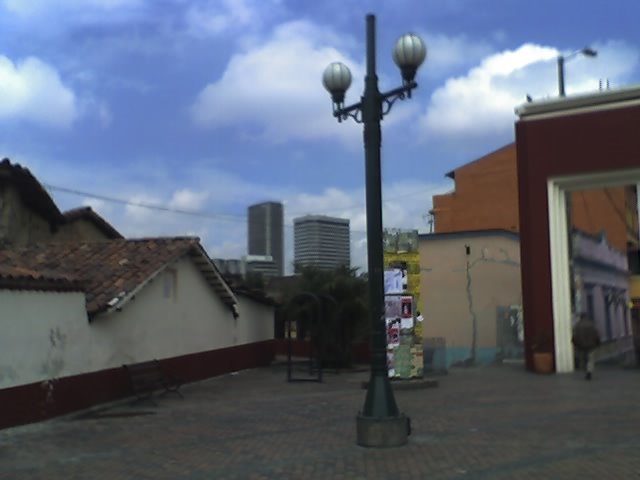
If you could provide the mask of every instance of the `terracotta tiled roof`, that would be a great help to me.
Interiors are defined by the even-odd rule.
[[[4,265],[0,265],[0,288],[15,289],[66,291],[82,291],[82,287],[79,282],[70,276],[55,272],[38,271],[24,267]]]
[[[62,212],[66,223],[71,223],[80,219],[85,219],[90,221],[110,239],[123,239],[124,237],[109,223],[89,206],[72,209],[64,212]]]
[[[39,275],[63,278],[80,282],[86,295],[86,311],[92,316],[112,308],[120,307],[136,294],[149,281],[166,268],[168,264],[184,256],[189,255],[215,292],[227,306],[235,312],[236,297],[195,237],[179,237],[177,238],[159,238],[62,243],[38,244],[22,248],[0,250],[0,268],[29,271]]]

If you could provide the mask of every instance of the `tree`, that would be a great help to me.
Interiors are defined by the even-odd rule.
[[[296,266],[300,276],[295,287],[288,292],[285,298],[287,304],[297,295],[303,292],[310,293],[319,298],[323,306],[319,323],[314,333],[314,339],[322,348],[322,355],[325,365],[340,366],[348,365],[351,361],[351,346],[356,342],[368,339],[369,330],[368,313],[368,291],[366,277],[359,275],[357,269],[344,267],[333,270],[324,270],[307,266]],[[309,323],[311,305],[297,305],[289,314],[297,321]],[[313,331],[307,327],[306,332]],[[302,321],[306,318],[307,322]]]
[[[244,283],[247,288],[259,290],[264,290],[265,286],[264,278],[262,272],[247,272]]]

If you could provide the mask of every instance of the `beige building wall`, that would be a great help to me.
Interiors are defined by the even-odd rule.
[[[441,234],[421,235],[419,244],[421,273],[421,312],[424,318],[424,337],[444,337],[446,344],[448,365],[464,360],[470,356],[472,352],[474,316],[476,324],[476,362],[487,363],[495,360],[497,341],[498,321],[497,316],[498,308],[521,304],[520,254],[518,236],[510,232],[481,231]],[[469,255],[465,252],[468,245]]]

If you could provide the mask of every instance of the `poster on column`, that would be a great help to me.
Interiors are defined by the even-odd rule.
[[[390,377],[402,379],[423,377],[422,316],[418,314],[420,293],[420,271],[418,245],[418,230],[385,229],[383,233],[385,313],[387,329],[387,339],[388,371]],[[417,326],[417,316],[420,320]]]
[[[385,295],[385,318],[389,319],[402,318],[402,303],[401,296],[397,295]]]
[[[401,318],[392,319],[386,319],[387,329],[387,347],[394,347],[400,344],[400,330]]]

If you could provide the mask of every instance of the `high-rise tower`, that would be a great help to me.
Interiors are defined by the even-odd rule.
[[[343,266],[350,267],[350,233],[349,220],[319,215],[308,215],[294,219],[294,264],[302,266],[313,266],[324,269],[333,269]]]
[[[271,256],[275,262],[278,275],[283,277],[284,273],[284,243],[283,220],[283,207],[282,203],[276,202],[263,202],[248,207],[248,255]]]

